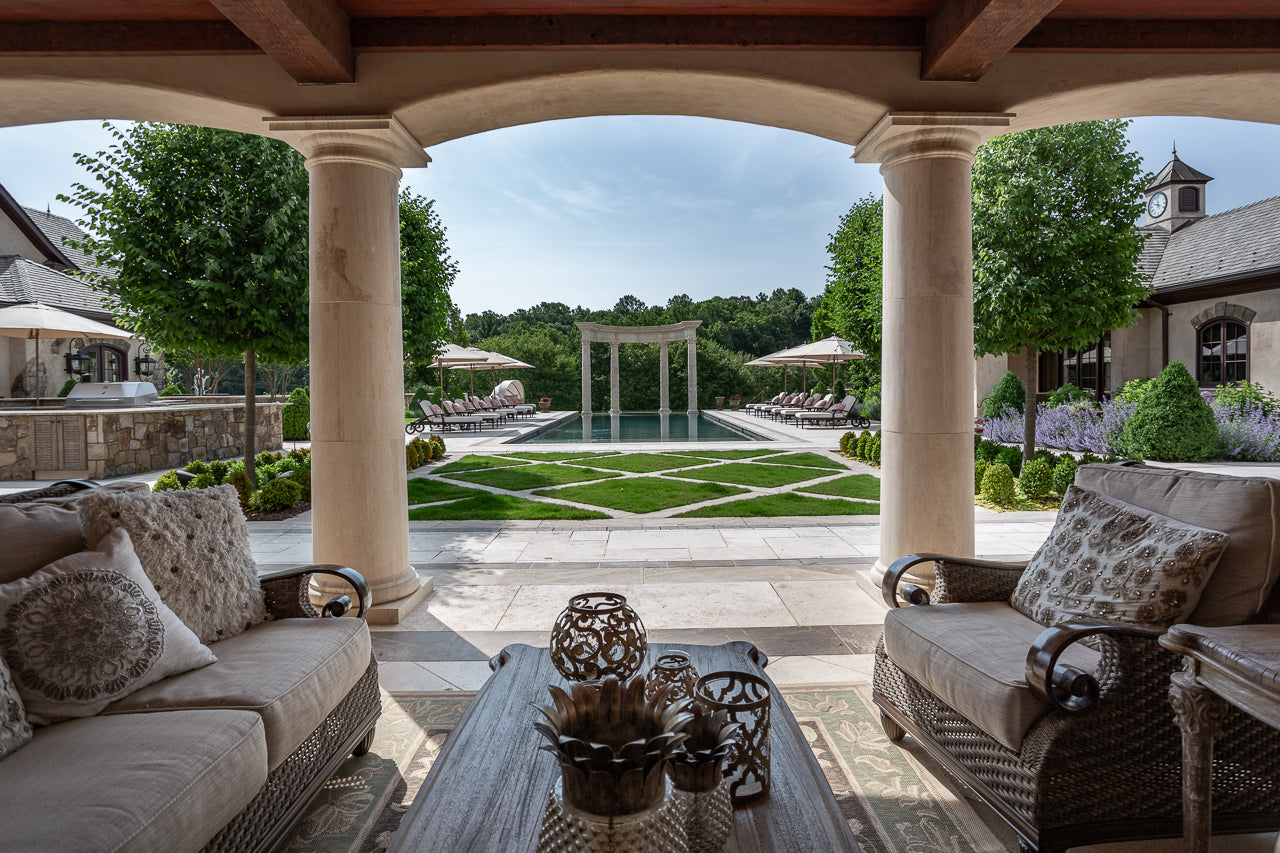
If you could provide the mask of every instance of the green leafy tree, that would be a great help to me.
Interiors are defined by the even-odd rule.
[[[882,335],[882,279],[883,199],[869,195],[857,201],[841,219],[836,232],[830,236],[827,248],[831,261],[827,269],[827,285],[812,319],[812,337],[818,339],[836,334],[848,340],[868,357],[850,364],[851,384],[862,396],[872,391],[879,396]]]
[[[1038,353],[1093,345],[1106,331],[1131,325],[1138,319],[1135,307],[1149,292],[1135,267],[1144,241],[1133,225],[1142,211],[1141,194],[1146,181],[1137,154],[1128,149],[1124,121],[1097,121],[1043,128],[996,138],[979,148],[973,169],[975,349],[978,355],[1026,353],[1024,459],[1029,461],[1034,451]]]
[[[127,322],[163,350],[190,350],[206,358],[243,357],[245,365],[245,464],[252,483],[255,450],[255,359],[295,364],[306,360],[308,335],[307,177],[301,155],[278,140],[195,126],[141,123],[122,129],[109,127],[115,141],[107,151],[75,157],[101,188],[75,184],[72,195],[59,197],[85,209],[89,233],[99,235],[85,246],[100,264],[118,269],[117,278],[95,280],[94,285],[116,299]]]
[[[461,319],[448,293],[458,274],[458,265],[450,256],[444,228],[431,200],[413,194],[405,188],[400,195],[400,238],[404,357],[407,386],[431,383],[437,374],[430,367],[442,340],[453,340],[452,327],[461,327]]]

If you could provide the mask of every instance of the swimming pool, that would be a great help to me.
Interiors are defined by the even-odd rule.
[[[606,443],[660,441],[685,442],[738,441],[760,441],[768,438],[717,420],[700,413],[691,417],[682,412],[664,415],[654,412],[624,412],[616,416],[600,413],[588,416],[581,415],[543,431],[516,439],[512,443],[554,444],[559,443]]]

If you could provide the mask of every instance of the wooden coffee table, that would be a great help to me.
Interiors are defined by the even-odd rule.
[[[509,646],[490,663],[495,670],[446,741],[389,848],[400,853],[440,853],[447,851],[522,853],[535,850],[546,799],[560,772],[553,757],[538,748],[544,740],[531,725],[540,716],[533,705],[550,703],[547,686],[568,684],[553,667],[547,649],[518,644]],[[733,830],[725,851],[857,852],[858,848],[832,792],[792,713],[770,680],[773,701],[771,707],[771,787],[768,797],[735,810]],[[764,656],[749,642],[734,642],[718,646],[650,644],[646,666],[659,654],[674,648],[688,650],[699,673],[738,669],[763,676]]]

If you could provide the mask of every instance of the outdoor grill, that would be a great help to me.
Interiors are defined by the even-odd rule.
[[[75,385],[66,398],[65,407],[69,409],[98,408],[122,408],[149,405],[158,398],[158,392],[151,382],[116,382],[94,383],[81,382]]]

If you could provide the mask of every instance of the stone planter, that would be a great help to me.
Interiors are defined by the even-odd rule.
[[[722,409],[725,397],[721,396],[715,396],[716,409]]]

